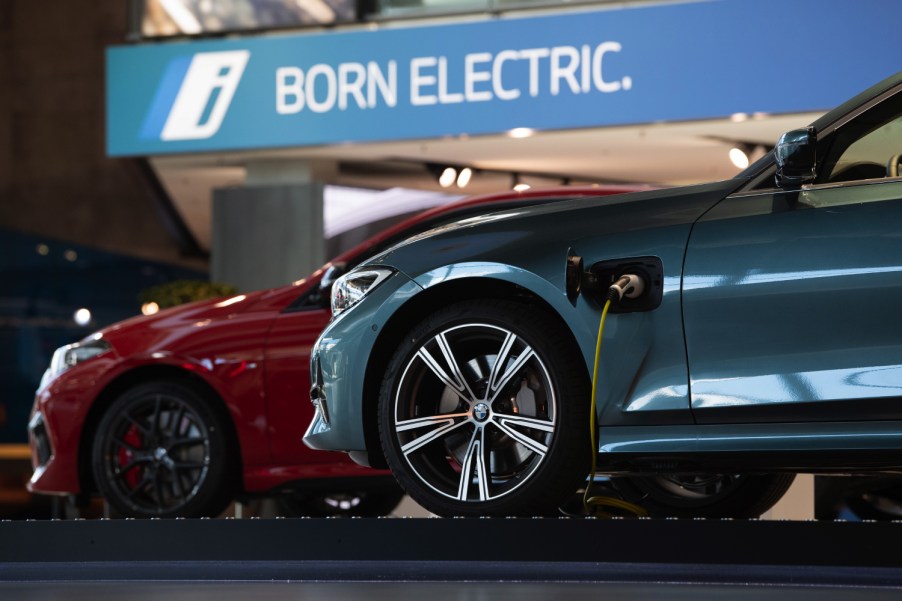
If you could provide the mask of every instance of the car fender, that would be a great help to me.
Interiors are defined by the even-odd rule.
[[[464,262],[457,264],[448,265],[426,272],[413,279],[425,292],[450,283],[479,278],[489,278],[512,284],[541,299],[567,324],[572,333],[594,327],[597,323],[596,313],[583,301],[572,305],[562,287],[536,273],[514,265],[497,262]],[[589,369],[594,358],[594,344],[585,337],[578,337],[576,341]],[[563,259],[560,264],[563,275]],[[479,285],[480,281],[474,281],[474,285]],[[416,296],[407,300],[415,300]]]

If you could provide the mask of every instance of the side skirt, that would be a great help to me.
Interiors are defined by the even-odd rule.
[[[764,424],[732,424],[688,426],[608,427],[599,428],[599,471],[606,472],[656,473],[681,471],[700,472],[731,470],[746,472],[784,471],[818,473],[902,473],[902,421],[882,421],[878,422],[839,422]]]

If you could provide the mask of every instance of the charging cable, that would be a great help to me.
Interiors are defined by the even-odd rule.
[[[614,517],[602,508],[620,509],[640,517],[647,517],[647,511],[640,506],[621,499],[605,496],[591,496],[591,487],[596,475],[597,433],[597,393],[600,356],[604,327],[607,315],[612,303],[618,303],[624,298],[638,298],[645,291],[645,282],[641,277],[633,274],[627,274],[619,277],[617,281],[609,287],[608,294],[601,316],[597,338],[593,371],[590,414],[591,469],[584,493],[583,504],[586,514],[601,517]]]

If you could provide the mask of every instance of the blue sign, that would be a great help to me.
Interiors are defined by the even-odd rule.
[[[902,3],[879,0],[710,1],[603,9],[521,18],[494,19],[471,23],[154,44],[109,48],[107,56],[107,143],[110,156],[234,150],[499,133],[517,128],[564,129],[725,117],[735,113],[793,113],[827,109],[902,68],[902,39],[896,30],[902,18]]]

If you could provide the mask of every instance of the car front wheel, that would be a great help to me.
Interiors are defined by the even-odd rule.
[[[518,302],[498,300],[461,302],[438,311],[412,329],[391,359],[382,385],[379,404],[381,441],[390,468],[410,497],[435,514],[469,516],[538,515],[550,513],[580,485],[588,470],[591,450],[587,422],[589,392],[584,363],[560,325],[540,309]]]
[[[111,404],[99,423],[93,447],[92,460],[95,481],[101,493],[114,510],[126,517],[198,517],[218,515],[230,501],[229,453],[223,420],[195,390],[175,381],[140,384],[126,391]]]

